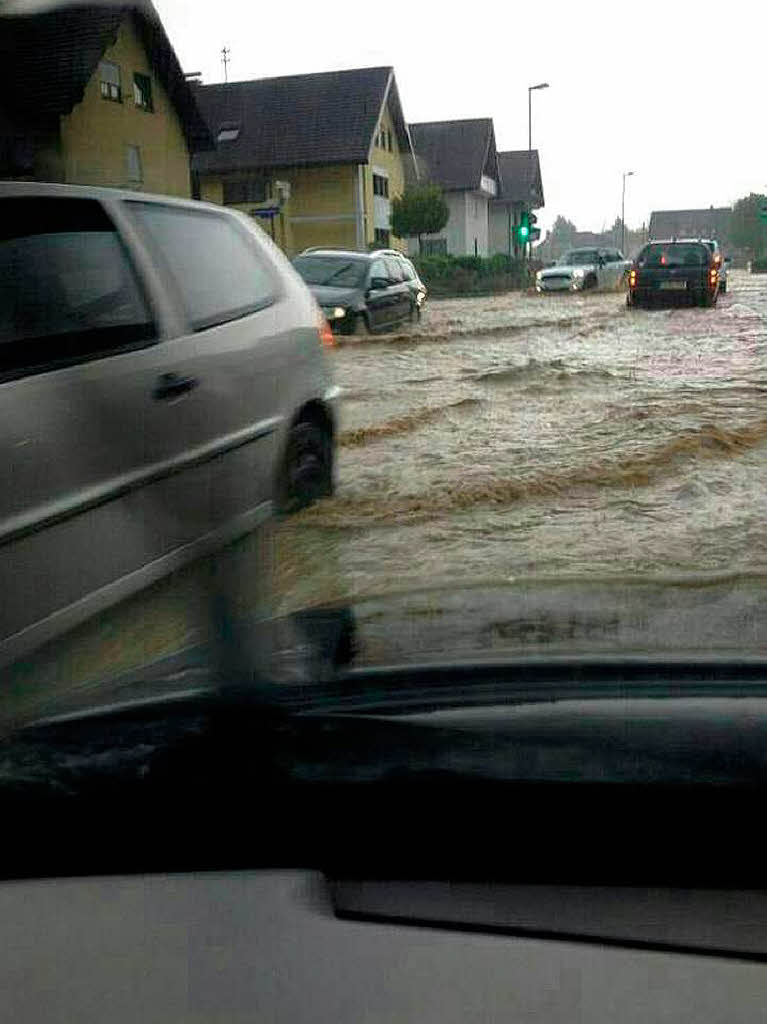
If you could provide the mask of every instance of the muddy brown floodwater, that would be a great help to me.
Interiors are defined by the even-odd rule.
[[[657,650],[675,647],[767,650],[767,401],[767,278],[735,272],[716,309],[627,310],[623,295],[506,296],[431,302],[421,324],[409,334],[350,339],[331,353],[342,396],[336,496],[240,541],[223,560],[238,568],[231,592],[234,614],[249,621],[261,611],[283,613],[331,602],[353,603],[359,628],[358,660],[388,661],[462,650],[474,656],[509,650]],[[105,613],[16,666],[4,685],[0,714],[15,722],[62,695],[87,696],[113,678],[120,694],[130,693],[140,665],[196,662],[212,635],[210,564],[193,565]],[[184,683],[186,669],[167,676],[170,687]]]
[[[433,301],[418,328],[408,336],[379,336],[341,346],[332,353],[337,381],[343,389],[337,494],[279,527],[276,552],[279,609],[429,586],[500,582],[525,576],[675,574],[750,570],[767,568],[766,492],[767,478],[767,278],[735,272],[716,309],[627,310],[624,295],[510,296]]]

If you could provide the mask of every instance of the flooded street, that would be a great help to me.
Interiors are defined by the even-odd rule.
[[[767,650],[767,532],[764,521],[767,486],[767,278],[735,272],[716,309],[627,310],[621,293],[535,297],[520,294],[433,302],[413,333],[347,340],[332,352],[337,382],[343,387],[336,496],[269,528],[264,538],[252,533],[231,549],[239,582],[234,611],[250,622],[265,608],[279,615],[326,604],[353,606],[358,629],[358,662],[388,662],[460,651],[469,656],[531,652],[702,650]],[[210,567],[192,565],[93,620],[23,664],[6,688],[12,713],[44,705],[53,693],[64,693],[137,671],[139,665],[204,663],[212,628]]]
[[[767,483],[767,369],[767,278],[735,272],[716,309],[680,308],[649,311],[627,310],[622,293],[548,296],[515,295],[433,302],[413,335],[350,340],[333,353],[337,380],[343,389],[337,495],[281,526],[277,552],[279,609],[436,585],[507,581],[517,577],[710,573],[767,568],[764,496]]]

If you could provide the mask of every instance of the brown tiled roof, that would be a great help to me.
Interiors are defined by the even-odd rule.
[[[137,0],[123,5],[99,3],[60,7],[26,16],[0,16],[0,103],[7,118],[19,124],[50,121],[69,112],[83,98],[84,90],[105,50],[115,41],[119,27],[125,17],[132,15],[152,68],[169,96],[181,120],[190,148],[210,146],[210,136],[197,108],[194,95],[154,8],[147,0]]]
[[[219,143],[215,151],[197,155],[194,168],[202,173],[254,168],[266,168],[324,164],[367,163],[373,138],[384,103],[388,100],[393,113],[400,151],[406,156],[412,151],[391,67],[377,67],[198,86],[195,90],[198,103],[215,141],[222,126],[238,125],[240,130],[236,139]]]
[[[427,170],[426,177],[444,190],[475,190],[479,188],[481,176],[486,173],[500,185],[492,118],[420,123],[409,125],[414,151]]]

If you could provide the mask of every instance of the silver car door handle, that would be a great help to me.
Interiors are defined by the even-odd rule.
[[[185,377],[180,376],[174,373],[164,373],[159,378],[152,393],[152,397],[156,400],[166,400],[174,398],[192,390],[198,385],[199,381],[194,377],[189,376]]]

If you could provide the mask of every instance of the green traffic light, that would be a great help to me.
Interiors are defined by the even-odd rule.
[[[521,225],[518,230],[518,232],[520,239],[525,240],[528,238],[529,232],[529,228],[525,225]]]

